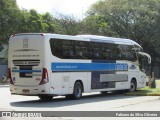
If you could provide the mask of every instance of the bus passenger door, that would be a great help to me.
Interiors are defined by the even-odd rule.
[[[68,94],[69,92],[69,82],[70,76],[69,78],[69,73],[63,73],[62,80],[62,93],[64,94]]]

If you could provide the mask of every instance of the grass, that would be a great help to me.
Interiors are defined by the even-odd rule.
[[[128,93],[124,93],[127,95],[138,96],[160,96],[160,88],[154,88],[144,87],[146,88],[137,89],[137,91]]]
[[[126,93],[126,95],[139,96],[160,96],[160,80],[156,80],[156,88],[149,88],[148,86],[144,88],[137,89],[137,91],[128,93]]]

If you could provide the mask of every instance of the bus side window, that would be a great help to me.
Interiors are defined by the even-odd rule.
[[[118,45],[118,47],[120,51],[121,57],[116,59],[121,60],[129,60],[135,62],[137,60],[136,55],[136,53],[133,49],[134,46],[132,45],[120,45],[122,44]]]
[[[101,58],[100,53],[101,52],[100,48],[101,48],[99,43],[91,42],[90,43],[90,58],[95,60],[99,60]]]

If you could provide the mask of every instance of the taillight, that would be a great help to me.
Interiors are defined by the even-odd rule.
[[[43,68],[42,75],[42,79],[39,85],[45,84],[45,83],[49,82],[47,69],[45,68]]]
[[[7,81],[11,84],[14,84],[12,78],[11,74],[11,70],[12,69],[8,68],[8,77]]]

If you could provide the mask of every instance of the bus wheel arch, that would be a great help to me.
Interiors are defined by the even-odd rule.
[[[137,87],[137,81],[135,77],[134,76],[131,80],[130,85],[129,92],[133,92],[136,91]]]

